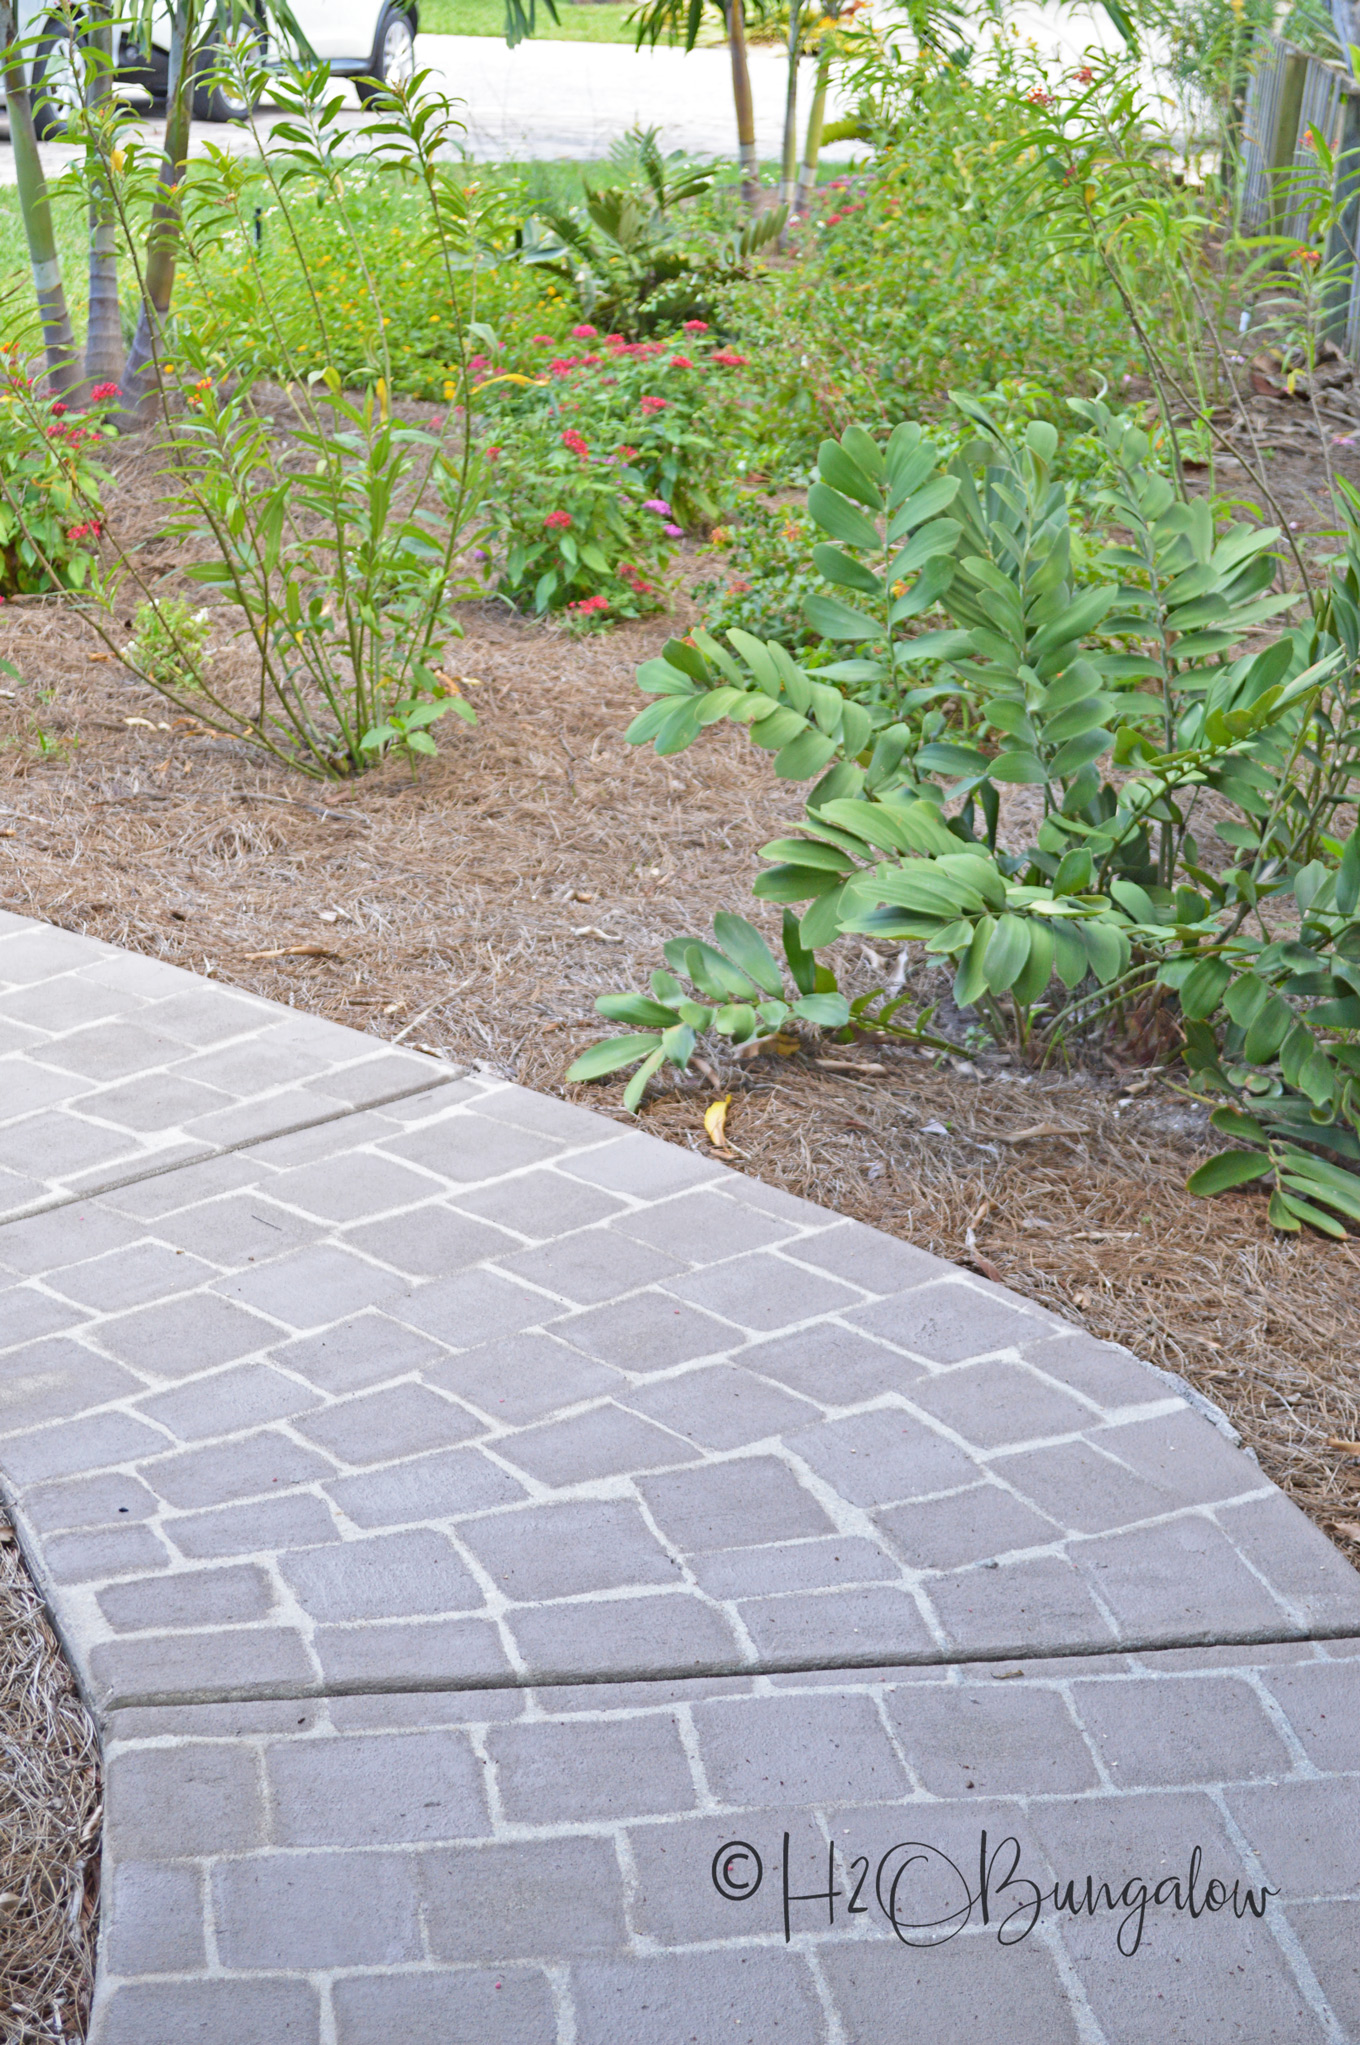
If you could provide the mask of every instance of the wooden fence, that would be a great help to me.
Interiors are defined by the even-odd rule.
[[[1329,271],[1326,332],[1349,357],[1360,353],[1360,142],[1360,86],[1341,69],[1263,31],[1257,35],[1243,128],[1241,175],[1242,222],[1249,232],[1276,234],[1306,243],[1312,236],[1311,210],[1299,174],[1317,168],[1317,158],[1310,142],[1310,131],[1317,131],[1338,155],[1341,216],[1329,232],[1326,254]]]

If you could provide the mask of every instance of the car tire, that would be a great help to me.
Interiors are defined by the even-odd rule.
[[[68,135],[70,110],[84,103],[84,67],[78,43],[61,17],[49,15],[34,55],[31,76],[34,125],[38,141],[61,141]]]
[[[354,80],[360,103],[365,106],[371,103],[381,88],[391,83],[403,83],[414,74],[415,64],[414,42],[415,24],[409,12],[394,0],[389,0],[379,19],[369,70],[366,76]]]
[[[216,61],[216,50],[210,45],[199,56],[197,69],[203,82],[195,82],[192,101],[192,118],[197,121],[217,124],[245,120],[255,109],[259,100],[238,100],[217,83],[205,75],[211,72]]]

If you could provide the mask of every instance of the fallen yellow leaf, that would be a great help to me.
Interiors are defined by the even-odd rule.
[[[730,1148],[725,1134],[725,1124],[731,1096],[727,1095],[712,1103],[705,1112],[703,1122],[705,1132],[714,1148],[724,1150]]]

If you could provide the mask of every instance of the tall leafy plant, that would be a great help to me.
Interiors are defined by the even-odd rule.
[[[1360,1206],[1360,831],[1337,835],[1360,781],[1360,538],[1315,617],[1252,653],[1243,641],[1297,599],[1271,590],[1279,534],[1215,524],[1209,506],[1184,503],[1153,465],[1147,432],[1091,401],[1077,406],[1104,446],[1109,470],[1086,506],[1107,536],[1083,588],[1073,584],[1071,509],[1053,470],[1056,435],[1039,421],[1013,446],[970,406],[987,439],[930,480],[947,484],[954,545],[926,566],[951,627],[921,633],[893,652],[891,611],[859,613],[858,630],[879,635],[871,658],[810,674],[779,645],[729,632],[727,648],[696,632],[638,674],[655,699],[627,735],[673,753],[720,719],[746,725],[787,778],[816,780],[800,830],[765,847],[757,897],[801,908],[797,938],[811,950],[846,932],[914,942],[954,966],[954,1000],[1045,1055],[1131,1001],[1178,1001],[1194,1085],[1222,1101],[1214,1121],[1246,1150],[1197,1174],[1196,1191],[1271,1176],[1275,1224],[1342,1230]],[[840,587],[807,602],[810,618],[835,621],[849,571],[883,544],[878,525],[852,529],[845,508],[880,501],[915,429],[898,429],[884,447],[856,428],[823,448],[809,509],[842,543],[816,557]],[[1003,789],[1022,782],[1043,792],[1037,828],[1025,849],[1008,853],[997,840]],[[924,730],[939,688],[968,741]],[[916,667],[922,684],[885,703],[882,679]],[[1196,834],[1215,831],[1218,856]]]

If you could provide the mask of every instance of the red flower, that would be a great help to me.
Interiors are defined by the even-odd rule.
[[[565,378],[578,364],[578,358],[554,358],[548,365],[549,374],[555,378]]]
[[[68,408],[64,402],[56,401],[51,406],[51,411],[54,416],[65,414]]]
[[[1087,65],[1077,71],[1076,76],[1077,82],[1083,85],[1091,84],[1095,75],[1093,69]]]
[[[582,435],[574,429],[570,429],[561,435],[561,444],[584,461],[589,459],[589,447]]]
[[[682,355],[676,355],[671,358],[670,366],[679,369],[692,369],[696,366],[691,359]]]
[[[714,352],[711,358],[712,363],[725,367],[737,367],[746,366],[748,359],[730,350],[723,350]]]
[[[564,510],[558,509],[548,514],[545,519],[545,525],[548,529],[564,531],[570,529],[574,523],[570,514]]]
[[[90,393],[90,402],[99,403],[109,399],[115,398],[121,395],[119,383],[114,382],[106,382],[94,386]]]
[[[641,397],[639,401],[640,410],[645,414],[655,414],[667,408],[668,401],[658,396],[648,394]]]
[[[583,323],[571,328],[571,338],[583,340],[597,338],[599,330],[590,324]]]
[[[617,451],[618,458],[625,462],[632,462],[637,456],[638,452],[636,448],[626,445],[621,445]]]
[[[537,334],[532,337],[532,345],[539,347],[551,347],[555,345],[554,337],[544,334]]]
[[[499,445],[491,445],[486,450],[486,458],[489,462],[493,462],[500,458],[502,450]]]
[[[709,330],[708,323],[697,319],[684,322],[682,330],[687,333],[703,333]]]
[[[1024,96],[1028,102],[1040,108],[1048,108],[1054,104],[1053,97],[1042,88],[1035,86]]]

